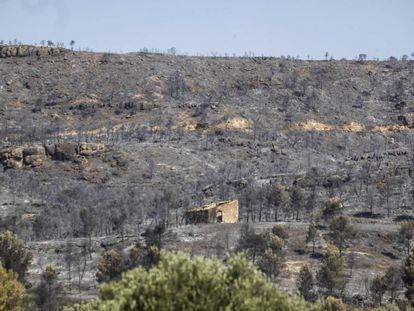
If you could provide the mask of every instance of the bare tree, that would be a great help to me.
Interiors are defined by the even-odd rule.
[[[380,305],[382,304],[382,298],[386,291],[386,286],[384,278],[384,276],[376,275],[371,281],[370,283],[369,290],[371,294],[373,300],[375,304]]]
[[[387,291],[389,292],[390,296],[391,303],[393,303],[397,297],[397,293],[400,289],[402,284],[402,279],[401,277],[402,273],[400,267],[392,266],[387,269],[387,270],[384,276],[384,282],[386,286]]]
[[[358,59],[359,62],[363,62],[366,61],[367,57],[367,54],[359,54]]]
[[[66,243],[64,251],[64,259],[68,272],[68,278],[69,286],[69,290],[71,290],[72,286],[72,268],[76,258],[75,252],[73,244],[70,240],[66,242]]]
[[[81,251],[80,254],[77,254],[76,268],[77,270],[77,279],[78,291],[81,292],[81,289],[82,281],[84,277],[86,269],[87,263],[87,254],[89,253],[88,249],[89,247],[87,243],[82,243],[81,247]]]

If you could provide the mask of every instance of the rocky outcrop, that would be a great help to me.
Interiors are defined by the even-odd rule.
[[[101,144],[93,143],[87,143],[83,142],[83,143],[78,144],[77,149],[77,151],[76,149],[78,155],[86,157],[91,157],[100,153],[104,151],[105,149],[105,145]]]
[[[409,151],[405,149],[399,148],[401,149],[395,149],[382,152],[378,153],[369,153],[361,155],[355,155],[351,157],[346,159],[346,161],[353,161],[370,160],[381,161],[381,160],[390,156],[395,157],[403,156],[407,156],[409,153]]]
[[[25,167],[37,167],[42,165],[46,159],[45,149],[41,146],[32,146],[28,147],[20,146],[3,149],[0,153],[0,161],[5,168],[15,168],[19,169]]]
[[[31,168],[42,166],[47,160],[63,161],[67,161],[75,163],[84,163],[89,158],[98,156],[106,150],[106,146],[102,144],[92,143],[77,143],[63,142],[65,143],[43,145],[21,146],[15,146],[6,148],[0,151],[0,162],[5,169],[13,169],[11,168],[21,169],[26,167]]]
[[[0,58],[17,57],[41,56],[56,56],[62,54],[68,50],[60,48],[44,47],[40,47],[25,45],[0,45]]]

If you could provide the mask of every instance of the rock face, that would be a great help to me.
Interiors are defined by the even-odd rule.
[[[0,45],[0,58],[17,57],[40,56],[56,56],[64,53],[65,49],[58,48],[44,47],[38,47],[26,45],[20,45],[16,46],[12,45]]]
[[[15,146],[6,148],[0,151],[0,162],[5,169],[13,169],[32,168],[42,166],[47,160],[64,161],[69,161],[75,163],[83,163],[88,158],[100,155],[102,153],[106,150],[106,146],[102,144],[88,143],[76,143],[64,142],[64,143],[44,145],[20,146]]]

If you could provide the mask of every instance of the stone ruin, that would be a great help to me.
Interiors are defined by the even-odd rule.
[[[228,201],[216,202],[212,203],[199,207],[188,210],[185,215],[186,224],[212,223],[238,223],[238,200]]]

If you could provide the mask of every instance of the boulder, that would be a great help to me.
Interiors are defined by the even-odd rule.
[[[6,46],[2,46],[1,48],[0,46],[0,57],[4,58],[5,57],[7,56],[7,48]]]
[[[23,155],[24,147],[20,146],[18,146],[10,150],[10,154],[11,158],[18,160],[22,160],[23,159]]]
[[[16,168],[14,169],[19,169],[23,168],[23,160],[7,159],[5,159],[5,160],[1,162],[5,169],[11,169]]]
[[[80,143],[77,148],[77,152],[80,156],[89,157],[94,156],[103,152],[104,150],[105,152],[105,145],[96,143]]]
[[[44,47],[41,47],[35,50],[36,57],[37,56],[41,57],[44,56],[49,56],[50,52],[49,54],[49,49]]]
[[[58,48],[52,48],[49,50],[49,54],[52,56],[57,56],[57,55],[61,54],[61,50]]]
[[[23,157],[23,148],[21,147],[9,147],[11,148],[6,148],[1,151],[0,158],[3,161],[7,159],[13,158],[18,159],[22,159]]]
[[[22,57],[29,56],[31,53],[30,47],[26,45],[21,45],[17,47],[17,56]],[[32,49],[33,51],[33,48]]]
[[[46,160],[46,157],[41,155],[30,155],[25,157],[23,162],[25,166],[32,167],[38,167],[43,165],[45,160]]]
[[[45,152],[48,157],[54,158],[56,151],[56,145],[54,144],[46,144],[48,145],[44,145]]]
[[[23,157],[38,155],[39,156],[45,156],[45,147],[41,145],[34,145],[36,146],[32,146],[24,148],[23,153]]]
[[[23,153],[24,147],[20,146],[16,146],[18,147],[11,147],[3,149],[0,153],[0,161],[4,168],[22,168],[23,166]]]
[[[11,57],[13,57],[17,56],[17,48],[15,47],[10,47],[8,51],[8,55]]]
[[[78,160],[77,148],[78,144],[67,142],[63,142],[65,143],[60,143],[55,145],[55,150],[54,154],[52,158],[53,160],[64,161],[72,161],[74,162]]]
[[[23,153],[23,163],[25,166],[32,167],[38,167],[42,165],[46,159],[45,149],[43,146],[39,145],[34,145],[36,146],[32,146],[24,148]]]

